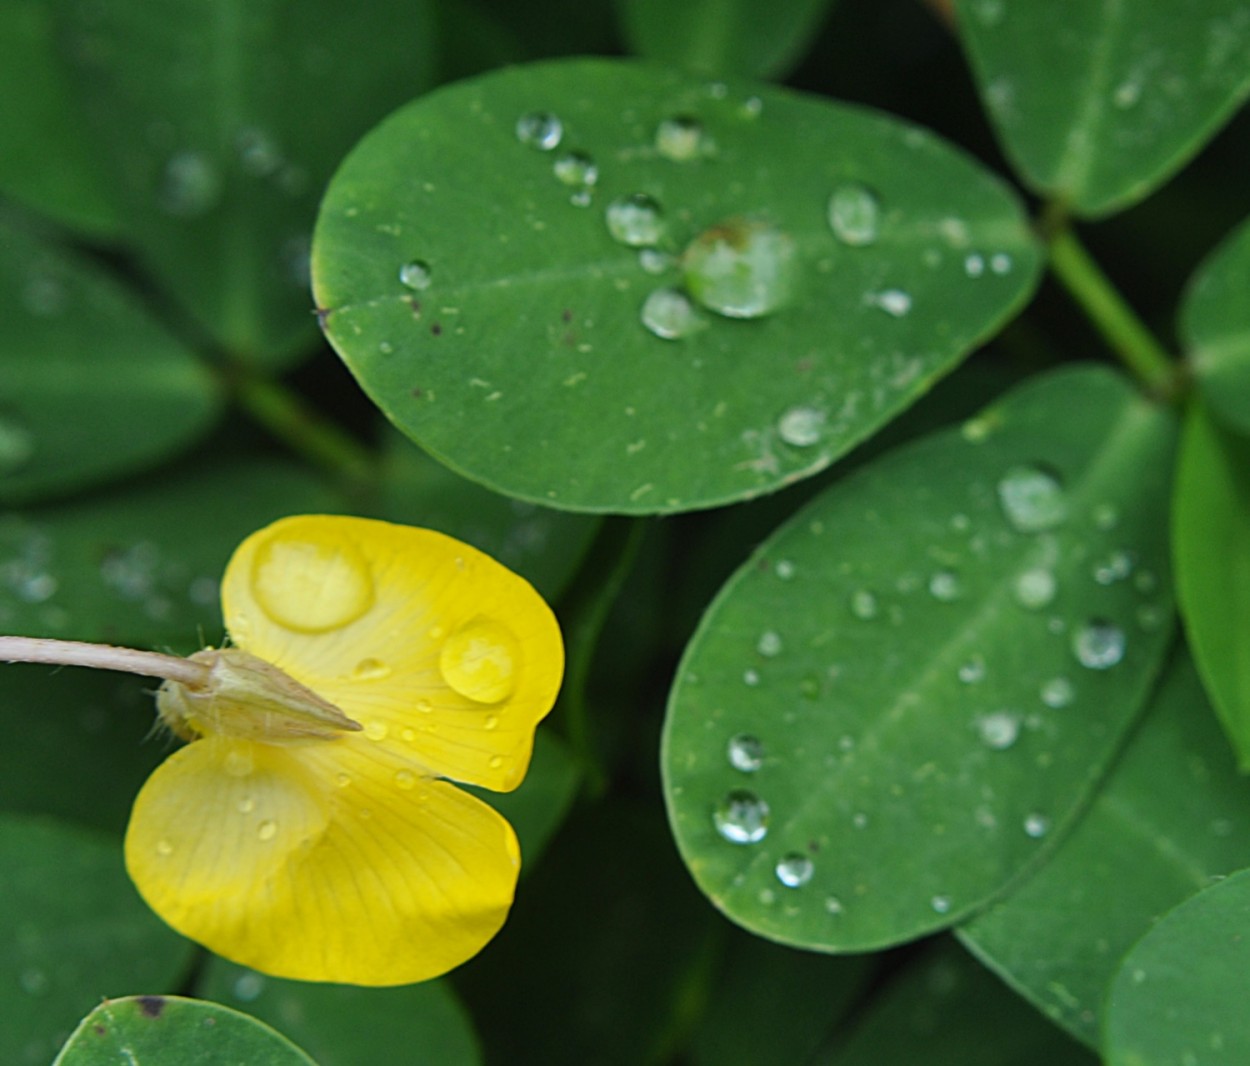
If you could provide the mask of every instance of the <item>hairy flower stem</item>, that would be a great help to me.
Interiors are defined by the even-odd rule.
[[[175,681],[197,691],[208,686],[210,671],[206,664],[175,656],[101,644],[6,635],[0,637],[0,662],[20,662],[78,666],[119,671]]]

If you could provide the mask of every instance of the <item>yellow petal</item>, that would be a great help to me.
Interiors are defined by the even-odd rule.
[[[366,519],[337,516],[300,516],[284,519],[248,537],[235,552],[223,578],[222,597],[226,626],[237,646],[273,664],[362,724],[369,739],[404,753],[414,771],[505,791],[517,787],[529,763],[535,726],[553,705],[563,672],[563,649],[558,625],[548,606],[527,582],[478,550],[437,532]]]
[[[520,858],[511,826],[492,809],[448,783],[415,777],[401,762],[379,757],[379,749],[354,736],[279,746],[211,736],[178,751],[155,771],[137,797],[125,844],[128,871],[144,899],[173,928],[224,957],[275,976],[366,985],[404,984],[438,976],[477,953],[502,925],[513,896]]]

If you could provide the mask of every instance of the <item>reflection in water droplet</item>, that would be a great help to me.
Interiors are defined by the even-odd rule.
[[[257,829],[257,836],[260,841],[270,841],[277,835],[277,825],[275,821],[271,819],[266,819],[261,822]]]
[[[787,300],[793,288],[796,269],[795,243],[787,234],[764,222],[743,218],[734,218],[709,228],[695,238],[683,252],[681,262],[686,286],[692,297],[704,306],[726,317],[748,319],[764,316],[776,310]]]
[[[599,174],[598,167],[592,157],[583,152],[573,151],[562,154],[553,161],[553,174],[564,184],[576,187],[591,187],[597,183]]]
[[[810,858],[800,853],[789,853],[779,860],[775,868],[775,875],[782,884],[790,888],[798,888],[808,883],[812,878],[814,871],[814,864]]]
[[[298,535],[279,529],[256,549],[251,571],[251,590],[259,605],[275,623],[297,632],[316,633],[341,627],[357,619],[373,605],[374,587],[368,563],[349,541],[301,540]]]
[[[763,840],[767,833],[770,814],[768,804],[753,792],[739,789],[728,793],[713,812],[713,822],[717,831],[724,840],[737,844],[751,844]]]
[[[777,431],[782,441],[794,447],[808,447],[818,443],[824,432],[826,416],[823,410],[807,405],[798,405],[788,409],[778,418]]]
[[[1017,715],[1006,711],[999,711],[981,717],[976,724],[982,742],[988,747],[995,750],[1005,750],[1014,745],[1020,734],[1020,720]]]
[[[769,657],[777,656],[783,648],[782,638],[774,631],[765,631],[758,639],[756,647],[759,654]]]
[[[727,752],[729,762],[732,767],[740,771],[750,773],[757,771],[762,766],[764,751],[763,744],[755,736],[743,733],[734,736],[728,741]]]
[[[662,120],[658,125],[655,134],[655,146],[658,153],[663,157],[676,162],[686,162],[713,155],[716,147],[702,123],[693,117],[678,116]]]
[[[1031,813],[1024,820],[1023,827],[1026,834],[1031,838],[1039,839],[1046,835],[1050,827],[1050,821],[1048,817],[1039,813]]]
[[[959,599],[963,593],[963,587],[962,582],[958,574],[950,570],[944,570],[933,573],[928,583],[928,588],[931,595],[940,602],[953,602]]]
[[[868,589],[858,589],[851,595],[850,608],[853,615],[862,620],[871,620],[878,617],[880,610],[879,603],[875,594]]]
[[[643,193],[635,193],[610,202],[605,211],[605,221],[610,234],[617,242],[633,247],[646,247],[655,245],[663,238],[665,227],[662,208],[654,198]]]
[[[662,288],[653,291],[648,295],[641,309],[641,322],[652,334],[663,339],[679,339],[706,327],[707,321],[685,294],[675,289]]]
[[[1040,698],[1046,706],[1057,709],[1068,706],[1074,701],[1075,691],[1073,684],[1067,677],[1058,676],[1045,681],[1040,690]]]
[[[1054,572],[1044,567],[1035,567],[1024,571],[1016,576],[1013,586],[1014,597],[1019,605],[1030,610],[1038,610],[1052,604],[1057,591],[1057,581]]]
[[[521,652],[519,642],[511,630],[498,621],[479,616],[463,624],[448,637],[440,652],[439,667],[445,681],[456,692],[476,702],[495,703],[508,698],[515,690],[521,666]]]
[[[517,121],[515,129],[516,137],[521,143],[542,151],[550,151],[558,146],[563,136],[563,124],[557,116],[548,112],[536,111],[522,115]]]
[[[1102,670],[1115,666],[1123,659],[1126,648],[1126,638],[1122,628],[1106,620],[1095,619],[1081,626],[1072,634],[1072,649],[1079,663],[1091,669]]]
[[[835,236],[845,244],[853,246],[865,246],[873,243],[877,239],[880,220],[880,203],[876,194],[866,186],[855,182],[837,187],[830,198],[827,209],[828,222]]]
[[[168,214],[180,217],[194,217],[208,212],[217,201],[221,190],[221,179],[216,167],[207,155],[192,149],[175,154],[166,164],[157,196],[159,208]]]
[[[1039,465],[1028,464],[1011,467],[999,482],[997,488],[1000,503],[1007,521],[1018,531],[1028,533],[1051,529],[1065,522],[1068,512],[1067,499],[1057,474]]]
[[[406,263],[400,268],[398,276],[401,283],[408,288],[417,291],[425,290],[431,284],[432,276],[432,271],[428,263],[420,259],[416,259]]]
[[[35,438],[28,428],[12,417],[0,415],[0,475],[15,472],[26,464],[35,454]]]

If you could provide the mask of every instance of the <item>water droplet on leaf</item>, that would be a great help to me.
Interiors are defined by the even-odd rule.
[[[958,574],[950,570],[942,570],[933,574],[929,580],[928,587],[930,594],[940,602],[949,603],[957,600],[963,595],[963,587],[962,582]]]
[[[866,186],[856,183],[848,183],[835,189],[828,202],[827,212],[828,222],[835,236],[843,243],[852,246],[868,246],[877,240],[880,221],[880,202],[876,194]]]
[[[1075,690],[1071,681],[1067,677],[1059,676],[1050,679],[1043,683],[1040,692],[1040,698],[1045,705],[1055,709],[1063,708],[1071,704],[1075,696]]]
[[[907,292],[897,288],[884,290],[869,295],[867,300],[894,318],[901,318],[908,314],[912,306],[912,298]]]
[[[977,723],[977,729],[983,743],[994,750],[1005,750],[1013,745],[1019,737],[1020,729],[1020,720],[1017,715],[1006,711],[999,711],[981,717]]]
[[[605,211],[605,221],[610,234],[617,242],[633,247],[646,247],[656,245],[664,235],[665,225],[662,208],[654,198],[643,193],[635,193],[610,202]]]
[[[781,651],[783,646],[782,639],[778,633],[772,630],[763,632],[757,642],[756,648],[759,654],[769,657],[777,656]]]
[[[1041,813],[1031,813],[1025,819],[1023,825],[1025,833],[1031,838],[1038,839],[1043,838],[1050,829],[1050,819]]]
[[[778,309],[792,293],[795,275],[795,244],[788,235],[768,224],[757,220],[735,218],[706,229],[688,245],[680,258],[686,286],[692,297],[704,306],[726,317],[747,319],[761,317]]]
[[[715,147],[704,126],[699,120],[685,115],[662,120],[657,127],[655,137],[655,149],[664,158],[678,162],[688,162],[714,154]]]
[[[720,836],[727,841],[737,844],[752,844],[763,840],[767,833],[770,812],[768,804],[754,793],[747,790],[738,789],[728,793],[713,812],[713,823]]]
[[[779,860],[775,868],[775,874],[778,880],[785,886],[791,888],[801,887],[810,881],[814,872],[814,864],[809,857],[800,853],[789,853]]]
[[[729,762],[732,767],[742,772],[751,773],[756,771],[762,766],[764,751],[762,742],[752,735],[746,734],[737,734],[730,739],[727,746],[727,753]]]
[[[592,157],[583,152],[571,151],[558,156],[553,163],[553,173],[564,184],[576,187],[591,187],[597,183],[599,174],[598,167]]]
[[[1126,648],[1126,638],[1123,630],[1112,622],[1095,619],[1083,625],[1072,634],[1072,649],[1079,663],[1090,669],[1103,670],[1111,668],[1122,661]]]
[[[1057,590],[1057,581],[1054,572],[1045,567],[1033,567],[1018,574],[1013,583],[1014,598],[1019,605],[1030,610],[1039,610],[1053,603]]]
[[[858,589],[851,595],[850,608],[853,615],[862,620],[871,620],[877,618],[879,614],[879,603],[875,594],[868,589]]]
[[[399,271],[399,280],[404,286],[415,291],[422,291],[430,286],[432,278],[432,271],[428,263],[418,258],[403,265]]]
[[[559,145],[563,136],[563,124],[557,116],[549,112],[535,111],[523,115],[517,120],[515,131],[517,139],[523,144],[541,151],[551,151]]]
[[[825,413],[817,408],[806,405],[798,405],[788,409],[778,418],[777,429],[778,435],[782,441],[794,447],[809,447],[819,442],[824,432],[826,417]]]
[[[656,289],[648,295],[641,310],[641,322],[652,334],[663,339],[679,339],[705,327],[708,323],[684,293],[670,288]]]
[[[997,489],[1001,507],[1008,522],[1018,531],[1028,533],[1052,529],[1062,524],[1067,518],[1068,510],[1066,495],[1057,474],[1039,465],[1026,464],[1011,467],[998,483]]]

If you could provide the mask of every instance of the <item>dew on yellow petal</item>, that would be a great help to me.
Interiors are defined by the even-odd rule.
[[[479,703],[497,703],[509,697],[516,687],[521,655],[519,642],[513,632],[500,622],[479,616],[460,626],[447,639],[441,649],[439,663],[441,674],[448,685],[459,694]]]
[[[354,679],[360,681],[383,680],[390,676],[392,672],[391,668],[385,663],[375,658],[368,657],[362,659],[355,665],[352,675]]]
[[[272,840],[277,834],[277,824],[274,820],[266,819],[259,823],[257,830],[257,836],[259,840],[264,841]]]
[[[349,541],[333,535],[315,539],[279,528],[256,549],[251,576],[252,591],[258,604],[273,621],[286,628],[297,632],[318,633],[347,625],[365,613],[374,603],[375,590],[367,561]]]
[[[385,740],[389,732],[388,726],[383,722],[374,720],[365,724],[364,734],[371,740],[376,741]]]

